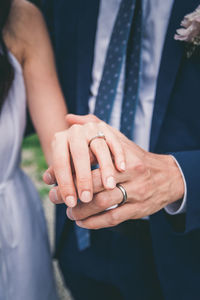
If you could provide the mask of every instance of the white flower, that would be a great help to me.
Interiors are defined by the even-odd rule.
[[[174,35],[175,40],[178,40],[188,42],[193,44],[194,45],[200,45],[200,5],[199,5],[194,12],[190,13],[191,14],[186,15],[181,23],[181,26],[184,28],[177,29],[175,36]]]

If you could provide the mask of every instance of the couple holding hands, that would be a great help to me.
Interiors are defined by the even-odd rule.
[[[0,258],[2,267],[0,273],[0,299],[31,300],[57,299],[52,271],[48,242],[43,214],[37,194],[32,184],[19,168],[19,153],[25,125],[26,99],[33,122],[40,139],[49,167],[43,178],[47,184],[58,184],[50,190],[50,200],[57,205],[56,222],[56,254],[66,283],[75,299],[87,300],[94,299],[180,300],[198,299],[200,294],[199,284],[200,274],[200,191],[198,166],[200,162],[199,128],[199,92],[200,58],[198,44],[199,9],[197,0],[190,1],[132,0],[43,1],[43,10],[54,47],[58,74],[62,92],[58,82],[51,46],[42,16],[34,6],[23,0],[5,0],[0,4],[1,24],[1,61],[0,95],[1,111],[0,136],[3,142],[0,151],[1,162],[0,181],[1,218],[0,235]],[[182,20],[183,27],[175,38],[185,42],[175,40],[174,35]],[[75,114],[67,114],[64,98],[67,102],[68,110]]]

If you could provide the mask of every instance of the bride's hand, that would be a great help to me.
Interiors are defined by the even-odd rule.
[[[82,125],[73,124],[69,129],[56,134],[52,143],[53,162],[51,167],[46,171],[43,177],[44,181],[48,184],[51,184],[57,182],[59,188],[53,188],[50,192],[50,198],[52,202],[57,203],[60,196],[65,204],[70,207],[74,207],[77,203],[77,196],[83,202],[90,202],[93,197],[93,186],[91,170],[91,164],[98,164],[101,172],[102,181],[105,189],[114,189],[116,185],[116,181],[114,176],[115,172],[115,168],[121,172],[125,171],[125,155],[118,137],[107,124],[99,120],[94,122],[89,122]],[[104,133],[105,139],[96,137],[99,133]]]

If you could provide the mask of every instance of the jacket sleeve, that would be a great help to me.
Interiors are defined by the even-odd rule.
[[[168,204],[164,209],[165,209],[166,213],[171,214],[169,215],[174,215],[181,214],[186,212],[187,192],[187,186],[185,178],[181,168],[174,156],[172,156],[178,167],[180,172],[181,172],[182,177],[184,184],[184,197],[181,199],[173,203]]]
[[[200,169],[200,150],[196,150],[194,151],[187,151],[183,152],[171,153],[175,158],[180,166],[184,175],[187,187],[187,201],[186,214],[185,233],[188,233],[194,230],[199,229],[200,229]]]

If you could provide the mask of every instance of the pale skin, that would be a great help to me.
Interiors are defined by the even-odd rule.
[[[55,177],[60,188],[60,192],[64,201],[68,206],[72,207],[76,206],[78,197],[84,202],[89,203],[93,198],[93,187],[91,167],[91,163],[98,163],[101,171],[101,177],[104,188],[109,190],[116,187],[115,173],[116,169],[120,172],[125,172],[125,154],[120,142],[114,132],[103,123],[91,122],[87,122],[86,124],[82,125],[75,124],[67,130],[56,134],[52,144],[53,162],[52,166],[55,172],[55,176],[50,172],[46,172],[44,175],[44,180],[47,184],[55,182]],[[99,138],[93,140],[89,148],[89,143],[92,137],[96,136],[100,132],[106,132],[106,141]],[[58,196],[54,188],[50,193],[50,198],[53,202],[58,200]],[[51,175],[52,180],[48,181],[48,180]],[[112,161],[111,152],[114,156]],[[74,181],[76,181],[76,187],[75,189]],[[71,166],[71,160],[73,165],[73,169]]]
[[[70,159],[70,154],[68,157],[68,164],[62,164],[67,158],[67,144],[64,145],[62,141],[58,145],[55,141],[59,140],[60,134],[55,133],[61,131],[66,132],[67,126],[65,118],[67,110],[62,92],[58,81],[51,44],[42,15],[36,7],[28,2],[23,0],[14,0],[9,18],[4,31],[4,40],[9,51],[13,54],[20,64],[22,68],[27,94],[27,101],[32,120],[39,137],[47,161],[49,165],[56,165],[59,171],[58,181],[61,185],[63,180],[69,186],[73,192],[76,200],[76,190],[72,175]],[[90,167],[90,159],[88,146],[86,141],[82,138],[83,143],[81,145],[84,157],[84,168],[80,168],[76,163],[79,149],[74,149],[72,159],[75,158],[74,163],[74,169],[77,179],[77,184],[80,194],[83,189],[84,182],[81,179],[87,177],[88,185],[92,186],[92,180]],[[102,148],[98,149],[94,147],[98,158],[98,162],[102,167],[102,177],[107,183],[107,177],[111,177],[110,182],[111,187],[115,186],[115,180],[113,176],[115,169],[108,146],[104,142],[103,150],[105,154],[103,158],[102,153]],[[119,150],[113,150],[113,155],[117,157],[118,161],[118,165],[124,161],[123,153],[119,156]],[[120,144],[117,140],[113,134],[110,142],[115,144],[115,148],[120,149]],[[51,182],[52,178],[47,173],[46,181]],[[84,194],[83,201],[88,201],[88,194]],[[58,149],[65,146],[65,150],[62,154]],[[55,145],[56,150],[52,152],[52,140]],[[96,124],[94,129],[95,133],[98,129],[98,124]],[[71,197],[65,202],[70,205]],[[108,165],[110,172],[104,170]],[[65,166],[69,168],[62,171]],[[58,151],[59,156],[55,155]],[[87,171],[84,170],[87,165]],[[90,139],[89,135],[86,139]]]
[[[67,112],[66,106],[64,100],[58,81],[56,73],[53,54],[50,42],[44,22],[41,14],[37,8],[26,1],[20,0],[14,0],[9,18],[4,31],[4,39],[8,49],[15,57],[21,65],[23,72],[27,95],[27,104],[36,130],[38,134],[48,163],[51,163],[51,142],[56,131],[63,130],[67,128],[64,118]]]
[[[116,204],[120,204],[122,200],[122,193],[116,186],[111,189],[106,189],[101,176],[100,170],[96,170],[92,171],[93,185],[93,199],[88,203],[79,202],[75,207],[67,207],[67,213],[68,217],[76,222],[81,227],[92,229],[97,229],[115,226],[126,220],[137,219],[151,215],[168,205],[184,197],[184,185],[182,176],[179,169],[172,156],[168,155],[161,155],[155,154],[145,151],[139,147],[133,142],[129,140],[117,130],[112,128],[92,115],[85,116],[67,115],[67,124],[72,128],[76,126],[73,137],[76,133],[76,147],[79,147],[79,139],[84,129],[89,130],[86,124],[90,124],[90,130],[92,130],[92,124],[99,124],[106,137],[107,131],[111,131],[116,135],[125,155],[125,162],[126,168],[124,172],[115,171],[114,175],[116,182],[121,184],[126,190],[128,195],[128,199],[126,203],[114,209],[106,211],[106,209]],[[51,200],[56,204],[64,202],[66,190],[63,187],[65,183],[60,175],[60,170],[54,164],[54,168],[49,168],[47,172],[51,174],[52,179],[58,181],[59,185],[53,188],[57,196],[56,201],[52,197]],[[55,156],[59,157],[64,149],[59,149],[54,145],[53,149]],[[63,139],[67,137],[69,140],[70,136],[66,135],[66,132],[62,132]],[[79,155],[81,156],[81,149]]]

